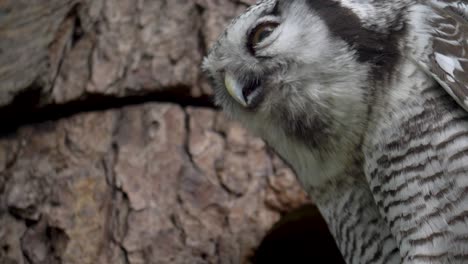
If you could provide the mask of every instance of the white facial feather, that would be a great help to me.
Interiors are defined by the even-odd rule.
[[[292,165],[306,186],[318,186],[327,181],[332,181],[343,173],[355,157],[351,154],[359,143],[365,127],[367,111],[364,86],[368,79],[369,65],[356,62],[356,57],[345,42],[331,35],[323,20],[308,7],[305,0],[296,0],[282,10],[280,26],[265,40],[264,47],[256,52],[259,57],[272,57],[272,63],[289,65],[283,70],[278,71],[273,75],[268,77],[272,86],[266,89],[274,89],[267,92],[265,99],[255,112],[245,111],[239,104],[222,102],[225,111],[242,122],[263,138]],[[223,56],[213,61],[209,56],[204,65],[213,73],[220,69],[240,74],[245,70],[261,68],[257,61],[244,51],[247,32],[257,23],[260,10],[256,9],[231,26],[218,49],[222,50]],[[303,142],[292,137],[282,130],[283,125],[278,123],[278,114],[284,114],[289,121],[306,124],[323,119],[330,131],[320,144],[321,149],[313,150]],[[278,105],[288,113],[278,113]]]

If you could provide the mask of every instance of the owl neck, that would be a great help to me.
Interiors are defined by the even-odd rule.
[[[306,143],[290,137],[280,130],[276,129],[275,133],[261,133],[261,135],[266,141],[292,168],[295,172],[299,180],[305,189],[309,192],[313,189],[322,187],[330,182],[339,182],[346,178],[346,174],[348,169],[357,165],[357,161],[361,156],[357,151],[344,149],[347,147],[342,145],[342,149],[318,149],[310,146]]]
[[[350,264],[373,263],[402,263],[397,246],[396,241],[392,236],[385,219],[381,217],[379,210],[375,203],[372,195],[366,183],[358,179],[354,181],[356,175],[363,175],[362,169],[355,167],[353,171],[349,171],[348,180],[337,183],[331,183],[323,185],[322,188],[316,188],[308,191],[321,199],[314,200],[326,222],[346,262]]]
[[[276,150],[294,169],[303,186],[313,201],[318,207],[326,222],[346,262],[352,264],[366,263],[366,260],[372,260],[378,253],[381,259],[387,259],[389,263],[401,263],[401,259],[396,248],[396,241],[391,237],[389,229],[380,214],[369,189],[363,171],[363,161],[359,151],[337,151],[326,159],[318,150],[310,149],[304,144],[285,139],[276,141],[270,135],[265,138]]]

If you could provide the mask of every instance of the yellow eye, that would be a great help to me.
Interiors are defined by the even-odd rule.
[[[255,47],[269,36],[270,36],[273,31],[277,28],[279,24],[275,22],[267,22],[261,24],[256,27],[252,31],[249,36],[248,47],[249,51],[253,54],[255,54]]]

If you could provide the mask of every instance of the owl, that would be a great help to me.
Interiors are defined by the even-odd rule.
[[[203,68],[212,81],[216,103],[227,114],[264,139],[294,170],[303,187],[320,210],[346,262],[358,264],[369,263],[468,263],[468,113],[468,2],[451,0],[268,0],[257,2],[230,24],[204,59]]]

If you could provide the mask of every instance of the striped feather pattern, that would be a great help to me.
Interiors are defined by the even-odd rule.
[[[407,36],[406,57],[413,57],[438,83],[434,82],[415,65],[407,60],[401,62],[391,84],[383,83],[377,89],[377,105],[370,119],[369,134],[364,143],[364,174],[369,185],[365,186],[358,176],[363,172],[354,171],[349,173],[357,182],[322,187],[338,196],[325,201],[317,201],[347,263],[468,263],[468,113],[458,106],[456,102],[468,111],[468,4],[461,1],[441,1],[433,0],[428,9],[416,6],[414,10],[420,13],[414,17]],[[310,195],[320,193],[316,190],[309,190]],[[427,18],[429,23],[423,23]]]
[[[368,183],[375,202],[396,240],[403,263],[468,263],[468,114],[463,108],[468,109],[468,6],[467,2],[450,0],[442,1],[433,0],[424,3],[431,3],[427,9],[417,6],[409,12],[410,25],[406,45],[406,57],[412,57],[418,66],[404,59],[390,86],[384,84],[385,91],[380,91],[378,98],[380,107],[376,108],[371,119],[370,132],[364,143],[365,163],[364,168]],[[421,65],[438,83],[433,81],[417,69]]]
[[[344,179],[354,179],[354,181],[348,181],[336,183],[330,183],[323,186],[319,189],[310,187],[308,191],[311,194],[319,195],[321,197],[314,199],[317,203],[322,214],[327,221],[330,231],[334,236],[336,242],[346,262],[346,263],[365,264],[397,264],[401,263],[400,253],[397,247],[396,241],[387,225],[385,221],[381,216],[370,191],[364,180],[356,176],[363,176],[363,172],[358,169],[358,164]]]
[[[375,136],[366,143],[366,173],[374,199],[397,241],[404,263],[468,263],[468,113],[458,106],[449,95],[438,86],[431,85],[421,90],[421,86],[410,87],[418,92],[411,95],[405,100],[394,104],[388,111],[388,116],[380,116],[379,120],[386,119],[378,123]]]
[[[245,31],[262,10],[276,9],[276,0],[265,0],[238,18],[221,37],[204,63],[215,81],[217,102],[229,113],[263,136],[292,166],[326,220],[344,257],[348,264],[447,263],[468,263],[468,114],[454,100],[468,111],[468,37],[467,2],[455,0],[341,0],[279,1],[279,11],[294,10],[289,17],[283,12],[285,29],[279,33],[267,60],[255,60],[243,50]],[[241,79],[260,69],[264,78],[273,82],[263,103],[267,107],[245,111],[229,98],[222,83],[226,71],[236,73]],[[334,41],[342,40],[354,52],[355,58],[347,53],[332,60],[319,54],[341,54],[346,49],[334,47],[323,36],[322,30]],[[304,30],[316,27],[303,22],[316,17],[324,23],[319,32]],[[276,71],[270,72],[272,62],[279,65],[294,65],[290,68],[282,66]],[[291,85],[276,87],[278,80]],[[305,34],[289,34],[301,31]]]

